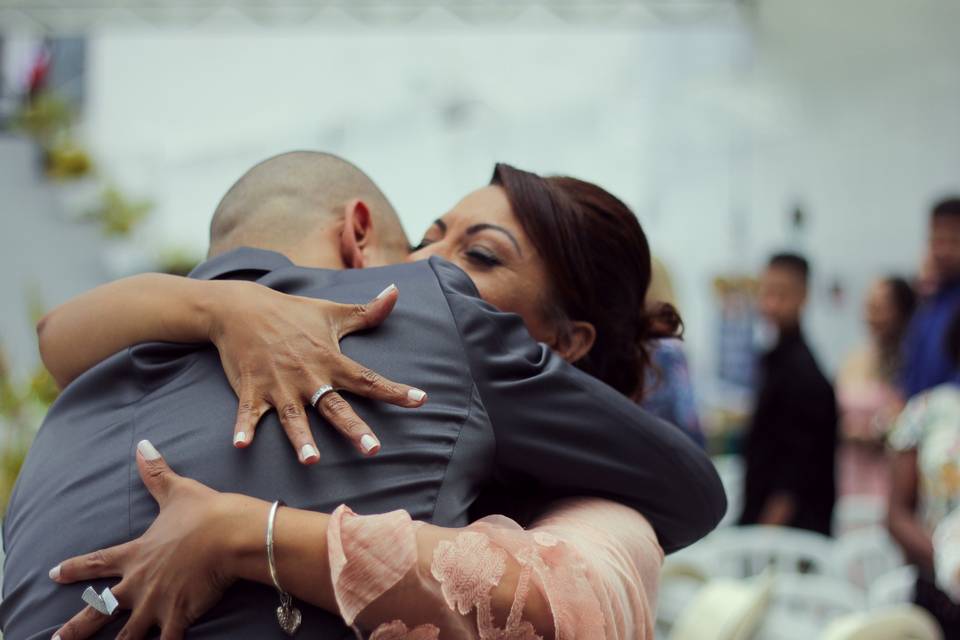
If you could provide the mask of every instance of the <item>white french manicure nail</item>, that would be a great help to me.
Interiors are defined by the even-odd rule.
[[[426,394],[423,390],[412,388],[408,390],[407,395],[408,399],[414,402],[419,402],[423,400]]]
[[[48,574],[50,579],[54,581],[58,580],[60,576],[61,570],[61,565],[59,564],[54,567],[50,569]]]
[[[59,634],[55,634],[52,638],[51,640],[61,640],[61,636]]]
[[[300,450],[301,460],[305,462],[311,458],[318,458],[319,455],[316,449],[310,444],[304,444]]]
[[[395,284],[391,284],[375,297],[375,300],[379,300],[390,293],[397,288]]]
[[[370,453],[375,447],[379,446],[379,442],[375,437],[370,434],[364,434],[361,438],[360,443],[364,453]]]
[[[245,442],[246,438],[246,433],[241,431],[235,434],[233,442],[235,446],[236,445]]]
[[[144,439],[139,442],[137,446],[137,449],[146,460],[151,461],[161,458],[161,455],[149,440]]]

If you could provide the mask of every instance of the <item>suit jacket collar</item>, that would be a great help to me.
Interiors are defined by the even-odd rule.
[[[255,280],[272,271],[294,265],[287,257],[277,252],[249,247],[241,247],[211,259],[200,264],[190,272],[189,277],[197,279],[205,279],[209,280],[221,278],[231,275],[235,277],[238,272],[249,272],[249,279]]]

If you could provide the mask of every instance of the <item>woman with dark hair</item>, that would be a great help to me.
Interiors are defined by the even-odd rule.
[[[871,495],[886,498],[889,484],[886,459],[884,453],[886,435],[903,405],[896,387],[900,370],[902,341],[916,305],[916,295],[910,284],[903,278],[892,276],[878,280],[870,287],[864,306],[864,318],[868,331],[868,342],[847,356],[842,365],[837,378],[836,387],[841,418],[842,443],[839,452],[840,495]]]
[[[330,515],[284,508],[279,516],[269,503],[236,494],[223,494],[176,475],[149,441],[138,444],[137,462],[144,483],[161,505],[158,518],[143,537],[111,550],[65,561],[50,576],[63,584],[110,574],[124,578],[116,588],[123,607],[133,609],[125,638],[141,638],[154,623],[162,627],[165,638],[180,638],[184,630],[218,599],[225,586],[238,579],[275,583],[263,556],[263,522],[276,523],[276,563],[284,586],[296,597],[329,610],[379,640],[458,638],[653,638],[653,593],[663,554],[647,521],[633,510],[595,497],[555,502],[526,531],[504,517],[487,518],[459,530],[412,522],[404,511],[359,517],[343,505]],[[642,229],[627,205],[598,186],[569,177],[542,177],[501,164],[496,167],[491,184],[471,193],[433,224],[410,257],[411,261],[440,255],[468,273],[484,301],[522,318],[531,335],[580,368],[629,396],[641,395],[650,340],[675,335],[681,323],[675,311],[666,303],[640,315],[651,279],[650,250]],[[139,317],[135,307],[117,325],[136,322],[137,328],[111,327],[122,335],[143,335],[146,322],[150,339],[183,338],[192,327],[170,327],[152,318]],[[59,630],[61,640],[76,640],[94,635],[107,619],[88,609]],[[264,289],[263,315],[251,314],[248,324],[268,323],[270,314],[305,313],[290,297]],[[220,350],[227,371],[238,354]],[[109,565],[86,562],[89,557],[118,559]],[[185,305],[175,294],[163,304]],[[269,361],[270,351],[256,355]]]
[[[934,531],[960,509],[960,311],[954,316],[947,330],[943,347],[953,362],[955,372],[953,381],[942,384],[912,398],[897,419],[888,439],[891,454],[891,489],[888,506],[888,528],[909,562],[917,566],[918,576],[914,596],[915,602],[929,611],[936,618],[948,640],[960,638],[960,606],[945,591],[956,590],[950,585],[957,580],[957,576],[942,576],[939,585],[935,574],[942,568],[935,566]]]

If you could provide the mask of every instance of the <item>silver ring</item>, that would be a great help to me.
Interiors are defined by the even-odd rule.
[[[81,595],[82,600],[103,615],[111,616],[117,609],[119,604],[116,598],[112,593],[111,588],[106,588],[98,595],[92,586],[88,586]]]
[[[326,394],[334,391],[334,389],[331,385],[323,385],[312,395],[311,400],[311,405],[316,407],[318,403]]]

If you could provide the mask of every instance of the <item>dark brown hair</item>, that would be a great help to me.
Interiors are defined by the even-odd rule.
[[[662,302],[647,309],[645,302],[651,279],[651,255],[647,239],[635,215],[623,202],[597,185],[574,178],[557,176],[543,177],[501,163],[496,165],[491,184],[502,187],[519,222],[544,261],[551,288],[547,298],[552,306],[547,311],[562,329],[572,321],[587,321],[596,328],[596,339],[589,353],[575,364],[584,371],[602,380],[624,394],[639,397],[645,373],[651,365],[649,346],[652,340],[682,335],[682,323],[674,306]]]
[[[931,218],[936,219],[941,218],[960,219],[960,196],[953,196],[944,198],[934,204],[931,210]]]

